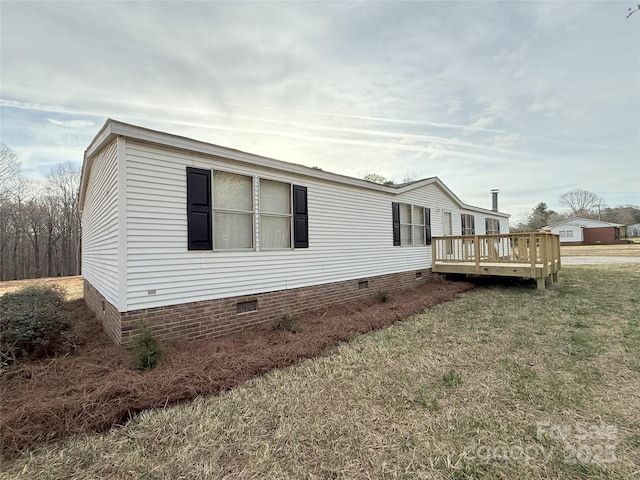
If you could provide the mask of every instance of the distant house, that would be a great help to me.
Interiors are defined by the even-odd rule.
[[[616,244],[621,243],[626,243],[626,227],[621,224],[574,217],[541,228],[540,231],[551,232],[559,235],[561,244],[568,245]]]
[[[431,268],[431,235],[474,235],[509,232],[509,215],[465,204],[436,177],[399,185],[381,185],[110,120],[109,119],[85,151],[79,199],[82,216],[82,259],[85,300],[115,343],[130,344],[142,320],[162,339],[203,338],[229,334],[273,319],[286,311],[295,313],[329,304],[376,296],[377,292],[413,286],[426,279]]]

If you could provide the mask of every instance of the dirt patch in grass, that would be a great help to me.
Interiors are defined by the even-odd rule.
[[[273,369],[294,364],[301,359],[320,355],[356,334],[370,331],[400,320],[434,305],[450,300],[458,294],[473,288],[470,284],[462,282],[446,282],[436,278],[427,280],[415,289],[393,293],[384,304],[377,299],[340,305],[308,313],[298,319],[295,332],[267,328],[251,330],[238,335],[204,341],[167,344],[164,358],[156,369],[146,372],[135,371],[130,353],[126,350],[111,344],[97,321],[81,300],[70,301],[66,305],[73,319],[75,350],[65,357],[24,364],[4,373],[0,379],[0,449],[4,455],[16,453],[28,448],[83,433],[104,431],[129,419],[141,411],[165,406],[220,392]]]

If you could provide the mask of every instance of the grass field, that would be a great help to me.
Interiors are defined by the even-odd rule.
[[[635,243],[633,244],[607,245],[587,245],[565,246],[561,246],[561,256],[625,256],[640,257],[640,243]]]
[[[143,479],[204,478],[427,479],[508,479],[637,478],[640,474],[640,300],[640,273],[635,265],[567,267],[561,271],[561,283],[540,293],[527,286],[484,286],[391,327],[354,338],[330,356],[307,360],[293,367],[275,371],[221,395],[162,410],[144,413],[124,426],[100,435],[85,436],[3,460],[2,478],[136,478]]]
[[[83,297],[83,285],[81,276],[69,276],[65,277],[57,277],[34,279],[17,280],[0,282],[0,296],[6,293],[16,291],[27,286],[38,284],[50,285],[54,284],[63,287],[66,293],[66,297],[67,301],[79,299]]]

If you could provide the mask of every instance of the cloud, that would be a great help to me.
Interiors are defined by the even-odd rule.
[[[67,128],[80,128],[91,127],[95,125],[94,121],[86,120],[59,120],[48,118],[47,120],[52,124],[61,126]]]
[[[438,175],[467,202],[487,205],[489,188],[502,188],[501,206],[506,210],[544,201],[551,205],[567,187],[585,188],[633,203],[640,188],[639,156],[640,54],[636,29],[608,2],[585,2],[578,10],[550,2],[302,2],[296,3],[246,2],[74,2],[5,2],[0,26],[2,31],[2,140],[15,147],[32,172],[61,160],[81,160],[82,152],[107,117],[114,118],[268,156],[356,176],[375,170],[399,182],[409,171],[424,177]]]
[[[559,98],[544,98],[538,97],[527,107],[533,112],[542,112],[544,115],[549,116],[555,114],[557,110],[561,108],[564,102]]]
[[[489,140],[490,143],[498,148],[503,149],[507,149],[515,147],[521,145],[525,142],[523,138],[519,135],[515,134],[509,134],[505,135],[500,135],[492,137]]]

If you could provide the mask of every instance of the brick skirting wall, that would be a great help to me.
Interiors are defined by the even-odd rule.
[[[126,345],[131,343],[140,332],[139,326],[141,321],[150,328],[158,338],[163,340],[202,339],[227,335],[238,332],[253,326],[271,322],[284,312],[290,312],[295,315],[325,306],[374,297],[383,291],[389,292],[417,286],[431,275],[430,268],[386,275],[258,294],[217,299],[144,309],[120,313],[85,279],[84,284],[84,298],[87,305],[101,321],[108,336],[116,343]]]
[[[105,331],[109,337],[117,344],[121,343],[121,314],[92,284],[83,278],[83,290],[84,300],[89,308],[101,322]]]

